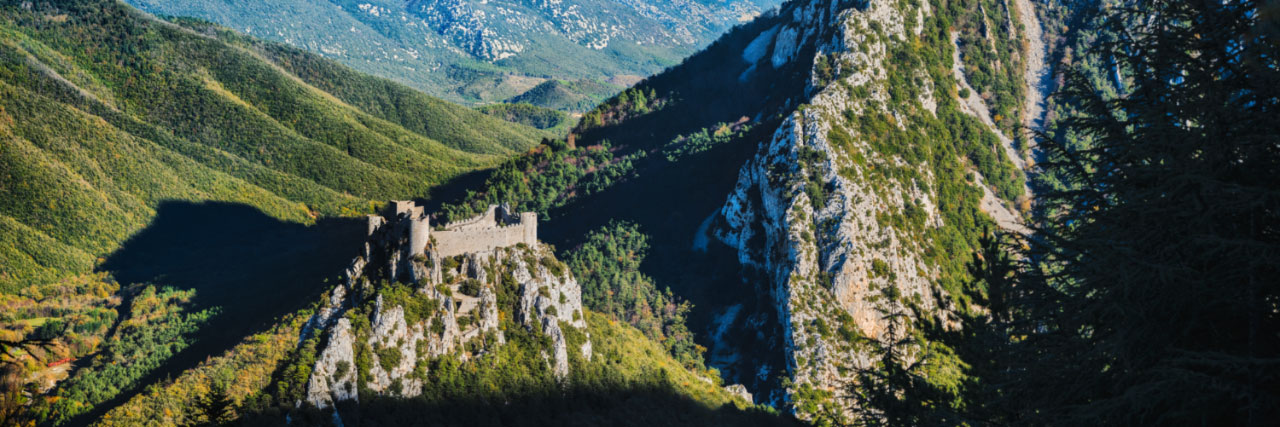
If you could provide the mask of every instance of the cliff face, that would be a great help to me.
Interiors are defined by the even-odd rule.
[[[786,114],[781,123],[740,170],[738,182],[723,206],[715,236],[736,250],[740,263],[762,273],[784,331],[782,338],[790,383],[784,395],[802,418],[826,412],[843,418],[857,402],[847,396],[858,372],[874,368],[885,345],[902,342],[926,324],[946,331],[959,328],[961,314],[981,309],[968,304],[968,294],[979,290],[956,285],[974,280],[954,271],[972,257],[973,245],[948,246],[945,239],[973,240],[996,217],[1006,229],[1021,231],[1020,220],[983,183],[982,170],[1009,171],[1016,161],[1010,141],[993,128],[985,106],[970,109],[957,102],[957,83],[968,87],[961,72],[954,81],[941,68],[951,66],[952,55],[927,51],[952,44],[929,2],[872,1],[846,8],[839,2],[818,1],[792,4],[790,21],[761,32],[760,38],[774,37],[772,54],[746,51],[743,59],[765,61],[791,57],[796,42],[815,45],[815,59],[807,91],[813,96],[801,107]],[[931,353],[938,344],[915,338],[903,350],[908,361],[927,360],[948,369],[954,360]],[[979,147],[996,155],[977,156],[963,148],[986,133],[995,133],[1006,147]],[[941,253],[949,247],[968,251]],[[984,126],[975,126],[974,118],[983,118]],[[978,130],[966,135],[961,126]],[[751,45],[767,46],[768,39]]]
[[[303,339],[317,337],[322,341],[307,385],[306,402],[321,408],[371,394],[375,396],[413,397],[421,394],[433,360],[448,356],[462,362],[483,357],[506,343],[506,331],[515,326],[547,338],[548,345],[540,351],[554,377],[564,380],[569,372],[569,351],[579,352],[585,360],[591,357],[590,340],[571,348],[564,327],[585,331],[586,322],[581,303],[581,290],[576,280],[546,247],[523,245],[442,258],[430,243],[423,254],[415,255],[404,232],[413,220],[407,214],[379,221],[365,246],[364,253],[354,259],[343,283],[336,287],[305,329]]]
[[[852,332],[875,341],[902,338],[890,336],[890,320],[882,314],[913,298],[927,314],[944,318],[950,313],[940,309],[930,279],[938,273],[924,263],[910,238],[877,218],[880,212],[900,212],[913,202],[924,214],[924,226],[935,227],[941,222],[932,193],[924,191],[929,178],[926,165],[902,165],[920,171],[923,186],[894,181],[874,183],[867,179],[870,166],[880,162],[893,163],[899,159],[875,154],[861,135],[849,131],[851,146],[837,147],[830,135],[841,126],[846,111],[855,117],[883,112],[902,116],[882,106],[888,95],[885,90],[887,45],[920,32],[922,8],[899,11],[887,2],[872,2],[864,9],[849,9],[835,16],[815,3],[796,10],[796,20],[777,33],[783,38],[789,28],[802,28],[804,40],[818,37],[822,28],[835,26],[839,31],[819,43],[818,55],[827,55],[842,75],[839,84],[810,88],[817,91],[806,108],[792,112],[741,170],[738,183],[721,212],[725,220],[715,235],[738,251],[740,262],[763,271],[783,325],[788,371],[796,388],[810,387],[831,392],[849,387],[855,370],[869,368],[875,357],[854,341],[829,330],[852,327]],[[921,77],[921,95],[915,106],[932,114],[934,82]],[[850,100],[850,93],[860,87],[872,94],[865,100]],[[884,298],[885,290],[896,285],[903,299]],[[877,35],[870,27],[874,21],[883,32]],[[806,191],[811,185],[824,189],[821,193]],[[856,165],[855,155],[868,163]],[[904,12],[915,18],[908,24]]]
[[[578,147],[606,146],[629,167],[616,190],[602,190],[549,213],[548,234],[574,235],[602,224],[600,217],[636,221],[653,237],[659,258],[646,271],[693,301],[708,350],[707,359],[731,382],[745,384],[757,401],[791,409],[803,418],[849,419],[858,405],[850,396],[859,376],[876,370],[888,348],[908,363],[923,362],[939,389],[956,390],[966,376],[966,362],[937,335],[957,332],[965,317],[982,316],[983,285],[971,270],[985,236],[996,229],[1024,232],[1013,202],[1025,193],[1021,155],[1011,126],[1019,122],[1026,64],[1035,62],[1015,35],[1028,34],[1013,8],[1027,3],[980,0],[945,2],[929,0],[795,0],[730,33],[681,65],[640,83],[629,97],[618,97],[588,114],[576,130]]]

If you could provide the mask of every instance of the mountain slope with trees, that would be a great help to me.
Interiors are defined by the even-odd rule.
[[[125,5],[98,1],[24,2],[0,6],[0,158],[0,206],[0,224],[6,244],[0,286],[5,291],[86,271],[150,220],[158,203],[170,199],[230,201],[252,205],[282,220],[309,223],[317,216],[351,215],[370,211],[370,200],[423,197],[430,188],[460,175],[493,165],[534,144],[547,133],[443,102],[386,80],[362,75],[335,63],[288,47],[248,40],[204,23],[188,21],[173,23],[153,19]]]
[[[454,0],[431,1],[349,0],[278,0],[269,2],[176,0],[129,0],[132,5],[158,15],[195,17],[209,20],[253,36],[284,43],[331,58],[361,71],[393,79],[457,103],[525,102],[566,111],[584,111],[642,77],[663,69],[704,46],[731,26],[746,22],[777,4],[778,0],[692,0],[628,1],[572,0],[551,2]]]
[[[815,422],[857,422],[860,391],[845,389],[886,375],[882,354],[930,368],[920,388],[939,395],[942,410],[960,409],[971,386],[982,382],[959,332],[963,323],[981,321],[987,283],[972,267],[995,225],[980,202],[984,192],[1003,195],[1006,206],[1021,194],[1023,174],[1001,149],[996,132],[1010,132],[1015,119],[988,126],[960,106],[952,52],[959,49],[962,70],[992,70],[976,88],[982,98],[1011,100],[1009,105],[991,104],[996,113],[1019,115],[1024,53],[1016,39],[1004,37],[1020,24],[1003,20],[1008,2],[817,2],[795,1],[729,33],[684,63],[640,83],[584,115],[569,141],[556,141],[499,167],[482,190],[444,208],[453,217],[465,216],[490,203],[503,202],[542,212],[548,223],[540,229],[573,260],[582,256],[584,287],[585,305],[631,322],[678,354],[719,369],[726,382],[743,382],[759,402],[771,403]],[[693,345],[682,345],[684,330],[692,331]]]
[[[593,357],[572,357],[566,381],[555,380],[544,349],[555,341],[513,321],[507,269],[478,267],[466,273],[495,280],[487,285],[454,274],[464,261],[412,261],[450,270],[445,287],[373,281],[361,286],[351,319],[365,333],[384,305],[423,308],[424,295],[492,289],[502,294],[498,326],[510,340],[503,349],[467,348],[473,359],[433,358],[424,394],[411,398],[371,398],[339,408],[344,419],[371,424],[787,424],[787,415],[818,425],[1266,425],[1280,415],[1280,198],[1276,111],[1280,104],[1280,7],[1273,2],[909,0],[794,0],[587,111],[565,139],[549,139],[499,164],[494,158],[524,145],[404,144],[426,150],[409,164],[377,164],[378,146],[346,141],[360,179],[427,173],[432,153],[463,153],[460,169],[497,166],[465,177],[485,182],[454,198],[430,200],[436,223],[470,216],[498,202],[538,213],[541,257],[522,261],[580,284],[586,325],[563,342],[592,343]],[[331,63],[302,60],[200,21],[181,20],[146,31],[102,31],[124,41],[102,62],[90,36],[61,37],[69,22],[117,19],[131,14],[65,14],[5,8],[0,68],[0,192],[17,207],[0,206],[5,253],[30,281],[64,276],[32,259],[82,272],[96,264],[118,275],[86,274],[0,296],[0,345],[39,358],[5,366],[0,385],[21,384],[28,368],[42,383],[67,377],[66,360],[78,368],[41,400],[5,388],[0,396],[0,420],[132,425],[227,420],[256,425],[337,423],[331,414],[300,404],[322,338],[305,336],[307,317],[334,302],[332,280],[347,258],[307,250],[356,246],[364,224],[311,216],[368,212],[370,198],[397,191],[395,184],[349,195],[273,150],[258,153],[205,134],[224,130],[166,114],[136,92],[134,75],[183,77],[309,142],[333,128],[281,120],[280,110],[183,49],[198,67],[176,71],[154,65],[156,34],[193,34],[190,45],[215,38],[269,59],[352,110],[370,130],[383,120],[418,136],[439,129],[404,112],[417,102],[392,94],[366,95],[374,80],[338,81]],[[1034,120],[1023,69],[1040,53],[1027,51],[1021,19],[1040,17],[1058,92],[1047,104],[1043,133],[1016,127]],[[324,370],[338,378],[405,361],[380,347],[353,350],[354,362]],[[542,127],[564,126],[563,117],[528,106],[504,105],[480,111]],[[164,193],[253,205],[158,202]],[[57,218],[68,205],[104,215]],[[130,227],[143,229],[116,251],[111,248]],[[1006,213],[1018,226],[1001,229],[992,211]],[[1012,155],[1003,142],[1037,137]],[[1029,174],[1037,200],[1019,199]],[[256,326],[218,324],[227,318],[253,318]],[[298,194],[332,202],[299,206]],[[164,284],[204,283],[196,293]],[[208,229],[186,236],[190,217]],[[181,270],[152,268],[177,259]],[[111,11],[112,2],[78,10]]]

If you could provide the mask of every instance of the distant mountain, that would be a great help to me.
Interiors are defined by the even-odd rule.
[[[593,100],[589,103],[551,103],[539,106],[581,111],[644,76],[660,71],[699,49],[732,26],[742,23],[779,4],[780,0],[661,0],[657,1],[551,0],[240,0],[218,1],[190,0],[126,0],[141,9],[159,15],[188,16],[210,20],[251,35],[292,45],[332,58],[360,70],[402,82],[453,101],[480,103],[507,100],[553,79],[573,81],[588,79],[595,84],[568,86],[577,95]]]
[[[126,5],[99,1],[5,3],[0,9],[0,196],[0,292],[91,270],[97,258],[106,255],[150,221],[160,203],[167,200],[212,200],[247,204],[281,220],[309,223],[317,216],[354,215],[369,211],[371,199],[426,197],[430,188],[469,172],[496,164],[552,134],[442,101],[386,79],[368,76],[318,56],[279,44],[257,41],[202,22],[156,20]]]

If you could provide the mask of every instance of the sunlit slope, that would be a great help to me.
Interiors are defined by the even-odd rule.
[[[155,20],[116,2],[76,1],[0,8],[0,216],[0,290],[11,291],[16,287],[86,270],[150,220],[157,202],[168,199],[215,200],[245,203],[283,220],[308,222],[318,215],[355,214],[369,210],[371,200],[425,196],[431,187],[463,173],[492,165],[534,144],[545,132],[503,121],[429,97],[388,81],[361,75],[329,61],[294,50],[238,38],[228,43],[212,27],[187,27]]]

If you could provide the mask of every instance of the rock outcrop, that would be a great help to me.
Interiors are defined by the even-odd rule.
[[[443,356],[456,356],[464,362],[481,356],[506,343],[504,330],[515,325],[547,336],[552,345],[542,350],[551,372],[562,381],[570,372],[570,351],[577,351],[588,360],[592,354],[590,340],[571,350],[564,328],[586,329],[581,300],[581,288],[566,267],[545,246],[524,244],[444,257],[429,243],[419,253],[406,245],[415,240],[406,233],[413,221],[419,221],[421,213],[409,210],[410,214],[371,218],[370,238],[347,272],[347,279],[331,291],[325,303],[307,323],[303,338],[319,337],[318,355],[307,388],[307,403],[323,408],[345,400],[358,400],[361,389],[378,396],[412,397],[421,394],[430,361]],[[510,307],[501,307],[498,298],[499,288],[517,297]],[[362,353],[369,362],[363,366],[357,363]],[[366,269],[365,265],[380,265],[381,269]]]
[[[516,315],[524,325],[540,329],[543,333],[552,338],[553,345],[552,354],[553,371],[557,377],[564,378],[569,373],[568,344],[561,324],[581,329],[587,327],[581,304],[581,288],[565,267],[563,271],[554,273],[547,267],[530,263],[520,258],[519,254],[512,252],[507,255],[507,261],[517,266],[513,276],[520,286]],[[583,356],[589,359],[591,354],[589,340],[581,350]]]
[[[308,384],[307,399],[311,404],[321,407],[328,407],[335,401],[358,400],[356,385],[354,342],[354,338],[351,333],[351,325],[349,319],[339,319],[331,329],[328,336],[329,344],[321,354],[313,369],[311,379]]]

